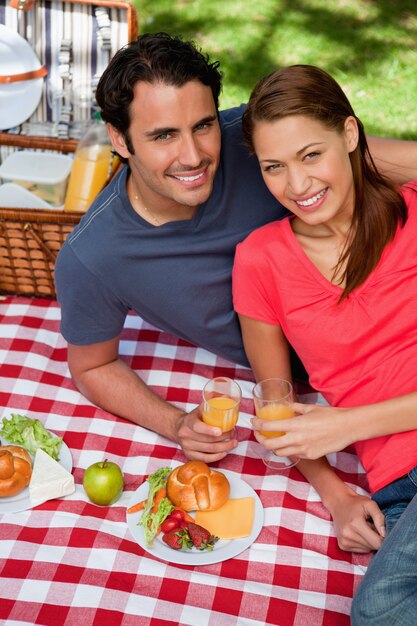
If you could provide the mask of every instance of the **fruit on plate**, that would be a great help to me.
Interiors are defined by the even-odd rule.
[[[20,446],[10,445],[0,446],[0,497],[9,497],[17,495],[29,484],[32,473],[32,461],[30,456],[26,450]]]
[[[113,504],[118,500],[122,493],[124,485],[123,473],[118,465],[105,459],[104,461],[94,463],[85,470],[83,478],[83,486],[90,500],[95,504],[105,506]]]
[[[184,510],[172,507],[171,512],[162,523],[159,530],[163,533],[167,533],[172,530],[182,528],[187,528],[187,522],[195,522],[195,519],[192,517]]]
[[[214,544],[218,541],[218,537],[212,535],[208,530],[193,522],[182,520],[184,521],[175,520],[175,518],[171,518],[173,522],[178,522],[178,527],[170,530],[162,536],[162,540],[170,547],[174,549],[179,549],[186,550],[194,547],[202,551],[204,550],[209,551],[213,550]]]
[[[211,469],[206,463],[199,461],[188,461],[188,462],[174,469],[170,474],[167,481],[167,496],[174,505],[186,511],[199,510],[212,511],[222,506],[228,499],[230,491],[230,485],[226,476],[220,472]]]
[[[161,532],[164,534],[169,533],[170,531],[179,529],[180,527],[178,520],[169,516],[168,516],[161,525]]]
[[[170,548],[178,550],[181,549],[185,550],[192,547],[192,544],[190,539],[186,532],[179,529],[174,529],[163,535],[162,539]]]
[[[195,523],[187,522],[187,530],[192,542],[193,546],[201,550],[207,550],[211,551],[218,540],[218,536],[211,535],[209,531],[203,527]]]

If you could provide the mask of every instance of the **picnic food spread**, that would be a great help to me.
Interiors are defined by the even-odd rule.
[[[155,538],[161,535],[162,542],[176,550],[188,551],[194,548],[200,551],[212,551],[218,539],[235,539],[247,537],[251,534],[255,515],[255,503],[253,497],[229,499],[230,485],[228,478],[221,472],[213,470],[201,461],[190,461],[173,469],[161,468],[149,476],[146,481],[149,485],[148,498],[138,502],[127,509],[128,514],[144,511],[137,524],[143,528],[146,547],[152,549]],[[195,519],[188,511],[195,511]]]
[[[32,461],[30,456],[26,450],[20,446],[10,445],[5,446],[0,446],[0,497],[9,497],[19,494],[29,483],[32,473]]]
[[[197,510],[204,510],[209,511],[217,509],[227,501],[230,491],[230,487],[228,479],[221,473],[208,467],[208,465],[200,461],[190,461],[174,469],[168,478],[167,485],[167,494],[172,503],[186,511]]]
[[[45,501],[69,495],[75,491],[74,477],[57,460],[63,444],[62,438],[55,436],[48,431],[38,419],[34,419],[18,414],[11,414],[10,419],[3,417],[0,435],[8,441],[10,445],[0,446],[0,499],[20,495],[28,486],[28,496],[23,499],[28,502],[24,509],[39,505]]]
[[[191,551],[212,551],[219,539],[237,539],[247,537],[252,533],[255,510],[254,497],[229,498],[231,489],[228,478],[223,472],[212,469],[202,461],[189,461],[172,469],[167,467],[160,468],[147,478],[148,490],[146,499],[129,507],[127,513],[143,512],[137,524],[142,527],[147,548],[152,548],[155,539],[159,534],[163,543],[174,550]],[[10,419],[3,418],[0,434],[16,445],[0,445],[0,498],[14,496],[28,487],[30,505],[36,506],[46,501],[68,495],[75,491],[74,476],[56,459],[63,444],[62,439],[48,432],[39,420],[13,413]],[[118,465],[106,460],[87,467],[83,479],[84,490],[93,502],[103,505],[111,504],[117,500],[123,489],[123,475]],[[117,470],[116,493],[107,493],[108,489],[113,489],[115,469]],[[98,490],[99,500],[93,495]],[[188,513],[194,511],[195,517]],[[89,471],[91,480],[88,484]]]

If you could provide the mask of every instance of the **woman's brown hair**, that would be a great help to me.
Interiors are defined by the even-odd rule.
[[[350,103],[340,86],[331,76],[319,68],[308,65],[294,65],[276,71],[260,80],[253,90],[243,117],[243,130],[245,141],[253,153],[253,132],[257,122],[277,120],[292,115],[304,115],[322,123],[327,127],[339,133],[343,132],[346,118],[351,116],[355,118],[358,126],[359,138],[357,148],[349,155],[352,168],[355,194],[355,204],[351,228],[351,235],[335,269],[335,276],[344,263],[347,263],[340,282],[347,281],[340,300],[344,299],[356,288],[363,283],[379,262],[385,246],[393,239],[398,225],[403,226],[407,219],[407,208],[402,196],[395,188],[377,169],[369,150],[363,125],[356,116]]]

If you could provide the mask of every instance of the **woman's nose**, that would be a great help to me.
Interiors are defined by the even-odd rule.
[[[288,177],[287,181],[291,192],[297,195],[301,195],[307,192],[310,186],[310,179],[307,175],[303,167],[293,167],[288,169]]]

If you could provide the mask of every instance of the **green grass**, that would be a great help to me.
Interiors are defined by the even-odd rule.
[[[295,63],[311,63],[321,67],[333,75],[343,87],[368,133],[401,138],[417,139],[417,0],[134,0],[139,20],[139,32],[165,31],[192,39],[210,54],[211,58],[220,60],[224,75],[221,107],[226,108],[247,101],[251,89],[260,77],[278,67]]]

